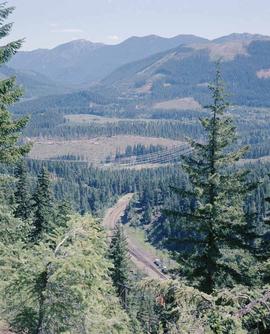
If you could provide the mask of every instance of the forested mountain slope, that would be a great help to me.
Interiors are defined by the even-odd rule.
[[[249,105],[266,106],[270,105],[270,40],[255,40],[251,42],[241,41],[227,41],[223,43],[207,43],[202,45],[182,46],[166,52],[148,58],[141,61],[132,63],[120,68],[103,80],[104,85],[113,85],[122,91],[123,94],[136,96],[143,95],[152,100],[162,100],[171,99],[177,97],[186,97],[191,96],[200,101],[206,103],[207,86],[213,75],[213,63],[218,60],[222,60],[222,68],[225,80],[229,89],[234,91],[232,98],[233,103]]]
[[[98,92],[102,95],[107,95],[135,97],[142,96],[151,100],[164,100],[179,97],[193,96],[197,100],[205,102],[207,84],[213,75],[213,62],[220,59],[224,62],[223,67],[224,77],[228,84],[228,88],[235,91],[236,98],[232,97],[233,102],[239,104],[262,105],[269,105],[269,77],[270,59],[269,55],[270,41],[268,36],[245,34],[232,34],[210,41],[203,38],[191,35],[179,35],[172,38],[165,38],[154,35],[142,37],[132,37],[117,45],[106,45],[99,43],[94,43],[84,40],[77,40],[58,46],[53,49],[40,49],[28,52],[19,52],[2,71],[17,75],[19,84],[24,84],[27,98],[60,94],[70,91],[87,90]]]
[[[182,45],[121,66],[98,83],[72,87],[68,95],[58,95],[63,91],[67,91],[66,87],[70,85],[71,80],[90,83],[92,74],[99,73],[96,79],[100,79],[121,64],[129,60],[138,58],[160,49],[168,47],[178,43],[183,37],[178,36],[172,39],[164,39],[152,36],[141,38],[132,38],[116,46],[101,46],[91,51],[91,55],[85,52],[83,57],[88,57],[79,66],[80,56],[77,60],[78,64],[70,67],[70,61],[63,62],[63,67],[59,66],[59,71],[63,71],[64,76],[70,76],[65,83],[55,84],[57,78],[49,79],[44,75],[24,69],[15,71],[9,68],[9,72],[18,73],[18,81],[25,84],[27,95],[31,96],[46,95],[50,96],[33,102],[28,106],[23,106],[24,109],[35,110],[54,108],[79,108],[83,107],[100,112],[98,104],[109,105],[104,112],[121,110],[123,107],[125,111],[151,107],[158,102],[191,97],[203,105],[207,103],[207,86],[213,76],[215,61],[221,60],[224,77],[228,90],[234,92],[231,98],[232,103],[237,105],[270,106],[270,40],[265,36],[234,34],[211,42],[205,41],[188,45]],[[16,65],[24,67],[31,67],[27,60],[23,66],[19,61]],[[186,36],[187,43],[195,38]],[[75,110],[71,113],[81,113],[81,110]],[[73,76],[73,69],[76,73],[77,79]],[[48,76],[52,69],[48,69]],[[25,53],[23,58],[28,59]],[[69,66],[67,71],[65,66]]]
[[[56,79],[51,77],[48,67],[45,76],[30,69],[15,69],[3,66],[0,80],[0,295],[0,332],[24,334],[183,334],[265,334],[270,332],[270,166],[269,107],[230,106],[230,100],[240,104],[268,105],[270,69],[269,57],[270,43],[265,36],[234,34],[211,42],[189,35],[166,39],[155,36],[132,38],[110,49],[115,62],[104,63],[104,72],[121,61],[155,52],[154,56],[131,64],[96,85],[61,95],[54,94],[18,104],[10,113],[10,107],[19,100],[23,93],[13,77],[18,71],[19,83],[31,83],[34,89],[39,90],[39,80],[51,87],[65,78],[83,83],[91,66],[87,63],[77,67],[77,61],[89,60],[88,54],[98,53],[101,61],[105,46],[84,41],[79,41],[56,48],[54,57],[44,49],[32,53],[47,57],[44,66],[54,62]],[[0,40],[11,32],[12,25],[4,22],[15,8],[0,3]],[[23,44],[20,39],[2,47],[0,54],[0,64],[5,65]],[[222,68],[233,96],[229,100],[222,74]],[[152,280],[144,277],[144,266],[152,269]],[[181,39],[186,43],[171,50],[171,45]],[[102,221],[105,210],[118,201],[115,206]],[[208,107],[203,110],[202,105],[208,100]],[[161,49],[170,45],[169,52]],[[215,63],[222,56],[222,61]]]
[[[27,70],[14,69],[10,67],[6,66],[2,66],[0,70],[0,79],[4,79],[11,76],[15,76],[17,81],[18,85],[22,86],[24,91],[24,99],[35,98],[38,96],[57,94],[62,94],[67,93],[70,89],[62,85],[57,84],[52,80],[45,75],[35,71]]]

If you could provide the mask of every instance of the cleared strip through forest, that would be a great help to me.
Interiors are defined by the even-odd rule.
[[[145,250],[139,247],[134,240],[127,235],[128,248],[131,260],[136,266],[140,270],[142,270],[145,274],[151,278],[160,279],[164,280],[168,277],[162,273],[154,264],[154,259],[153,255],[149,253]],[[120,219],[132,198],[134,194],[130,193],[120,198],[118,202],[112,208],[108,209],[106,214],[103,220],[103,224],[105,228],[106,228],[108,232],[108,236],[110,237],[115,226]]]

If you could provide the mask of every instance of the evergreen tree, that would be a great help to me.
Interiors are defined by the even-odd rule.
[[[115,287],[124,307],[126,307],[126,304],[129,280],[129,263],[128,246],[126,238],[123,229],[122,224],[118,223],[115,228],[113,234],[110,245],[109,257],[112,261],[114,266],[111,271],[111,276]]]
[[[270,300],[269,285],[260,289],[241,286],[237,286],[232,289],[219,289],[214,291],[211,295],[202,292],[195,288],[186,285],[180,280],[168,280],[164,281],[147,279],[139,283],[136,291],[143,292],[142,296],[148,296],[148,305],[154,305],[151,317],[142,317],[144,328],[148,321],[152,319],[152,324],[156,326],[159,324],[159,330],[155,330],[154,326],[145,331],[146,333],[171,334],[188,333],[227,334],[264,334],[269,333],[269,310]],[[150,310],[150,306],[146,310],[146,315]]]
[[[72,216],[67,230],[55,228],[50,236],[53,240],[53,247],[48,243],[40,242],[31,246],[21,241],[11,244],[4,245],[0,242],[1,261],[0,266],[0,288],[1,318],[7,321],[16,333],[40,334],[45,333],[81,333],[98,334],[102,333],[123,334],[129,334],[129,318],[121,308],[112,285],[109,275],[110,262],[106,258],[106,240],[103,232],[98,223],[88,216],[82,217]]]
[[[143,224],[147,224],[146,225],[151,223],[152,221],[152,210],[150,204],[148,203],[145,208],[144,211],[142,219]]]
[[[13,213],[9,206],[0,201],[0,241],[3,245],[7,245],[11,244],[12,245],[19,240],[27,240],[31,229],[30,222],[26,222],[14,217]]]
[[[58,204],[55,210],[55,214],[54,223],[56,227],[61,227],[64,229],[68,227],[68,223],[71,213],[72,215],[72,210],[70,204],[65,200],[64,200]]]
[[[26,167],[24,162],[21,162],[17,167],[15,174],[18,180],[17,181],[15,193],[14,192],[15,199],[16,209],[15,207],[14,213],[15,217],[20,218],[23,220],[27,220],[30,217],[31,213],[31,203],[30,199],[31,197],[30,193]]]
[[[28,118],[24,118],[13,120],[10,113],[7,109],[8,107],[18,101],[22,94],[21,89],[15,84],[15,77],[0,80],[0,163],[11,163],[17,161],[22,156],[29,152],[30,146],[28,145],[18,145],[18,140],[21,132],[28,122]],[[14,7],[7,7],[5,3],[0,3],[0,38],[4,38],[8,36],[12,28],[12,24],[10,23],[5,24],[4,22],[13,11]],[[6,64],[18,50],[21,47],[23,40],[19,40],[12,42],[0,47],[0,65]]]
[[[183,167],[189,177],[190,188],[180,189],[173,186],[173,190],[183,198],[188,199],[190,204],[187,210],[180,212],[173,211],[169,213],[179,217],[183,227],[181,233],[186,237],[179,237],[177,241],[179,246],[188,245],[179,255],[179,259],[184,264],[182,271],[194,285],[199,287],[204,292],[211,293],[215,288],[225,286],[233,286],[235,282],[250,284],[256,275],[252,270],[253,265],[256,272],[255,261],[248,251],[244,236],[247,228],[243,206],[243,202],[249,186],[246,181],[247,171],[237,169],[234,164],[248,151],[246,147],[233,151],[228,150],[236,140],[236,131],[231,117],[225,113],[228,106],[224,96],[224,87],[218,67],[214,84],[209,87],[212,93],[213,103],[207,107],[210,111],[210,116],[201,120],[201,124],[207,134],[204,142],[189,141],[193,149],[191,156],[183,157],[184,161]]]
[[[33,197],[34,204],[33,205],[33,225],[32,240],[35,241],[39,240],[43,235],[45,233],[49,232],[52,227],[53,221],[53,203],[50,185],[49,172],[43,167],[39,175],[36,190]]]

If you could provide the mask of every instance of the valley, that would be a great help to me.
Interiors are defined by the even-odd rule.
[[[270,64],[270,58],[264,55],[270,44],[269,38],[239,35],[212,42],[206,41],[179,46],[150,55],[130,63],[122,58],[123,64],[100,77],[98,83],[77,82],[77,87],[69,87],[70,92],[37,97],[31,100],[18,103],[13,109],[15,116],[31,115],[31,120],[24,132],[24,141],[34,143],[26,162],[33,178],[44,165],[52,175],[53,192],[57,199],[67,199],[76,210],[82,213],[90,212],[99,219],[105,215],[104,224],[111,228],[121,219],[127,236],[129,255],[136,268],[151,278],[166,278],[154,263],[156,258],[162,258],[167,267],[173,272],[177,269],[173,253],[183,248],[170,240],[180,226],[164,214],[163,210],[186,205],[184,199],[177,200],[170,190],[171,185],[187,183],[182,167],[183,157],[190,155],[189,138],[203,142],[205,139],[200,120],[210,114],[204,107],[209,101],[208,85],[211,81],[217,57],[224,56],[220,66],[229,92],[234,91],[229,97],[232,103],[227,114],[233,118],[236,124],[238,140],[234,147],[249,146],[248,151],[237,165],[254,169],[258,175],[265,175],[269,169],[270,145],[270,116],[269,102],[270,82],[267,76],[267,69]],[[89,48],[84,55],[105,52],[106,48],[102,45],[95,48],[81,41],[75,46],[71,44],[64,46],[65,52],[80,52],[76,48]],[[14,60],[15,67],[29,68],[32,62],[26,63],[27,53]],[[134,42],[139,49],[146,41],[139,39],[127,41],[130,46]],[[64,68],[60,67],[58,75],[64,76]],[[256,202],[256,196],[249,200],[249,204]],[[32,55],[38,59],[42,62],[42,55]],[[122,52],[120,45],[115,52]],[[55,80],[52,72],[49,80]],[[57,86],[64,87],[58,80]]]
[[[144,334],[190,334],[196,332],[204,334],[266,334],[270,327],[269,304],[270,230],[270,36],[245,33],[234,33],[210,39],[190,34],[180,34],[173,37],[162,37],[157,35],[133,36],[126,39],[113,35],[108,36],[112,44],[77,38],[53,47],[20,51],[22,40],[2,47],[0,75],[0,177],[0,333],[58,334]],[[13,27],[1,24],[13,10],[0,3],[0,40]],[[84,36],[84,29],[63,28],[57,23],[49,23],[51,34],[72,33]]]

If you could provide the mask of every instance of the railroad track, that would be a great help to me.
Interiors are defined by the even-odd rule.
[[[151,278],[164,280],[168,278],[167,276],[163,274],[160,269],[153,264],[155,259],[152,254],[141,248],[138,245],[134,240],[127,235],[128,248],[131,260],[135,265],[138,269],[142,270],[145,274]],[[112,234],[113,229],[117,223],[123,215],[134,194],[130,193],[125,195],[121,198],[119,200],[115,205],[115,206],[107,210],[107,212],[103,220],[103,226],[107,229],[108,237],[110,238]]]

